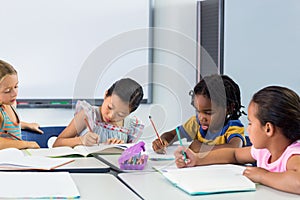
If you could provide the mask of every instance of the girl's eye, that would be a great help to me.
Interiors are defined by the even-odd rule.
[[[12,90],[8,89],[3,92],[5,93],[10,93],[10,91]]]
[[[120,118],[124,118],[126,116],[122,114],[118,114],[118,115]]]

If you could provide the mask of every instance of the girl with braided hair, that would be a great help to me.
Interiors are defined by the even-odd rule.
[[[195,86],[193,91],[189,93],[192,97],[191,105],[195,107],[197,113],[186,122],[184,124],[177,127],[182,138],[187,138],[188,141],[193,140],[189,148],[195,152],[204,151],[227,147],[233,147],[235,148],[245,146],[244,127],[239,118],[242,114],[241,98],[239,86],[228,76],[224,75],[213,74],[205,77]],[[152,147],[155,152],[160,153],[164,153],[167,146],[177,140],[176,129],[163,133],[161,136],[162,143],[157,139],[152,142]]]

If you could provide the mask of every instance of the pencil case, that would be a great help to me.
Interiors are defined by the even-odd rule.
[[[147,163],[148,157],[148,155],[142,153],[145,152],[145,143],[142,141],[141,141],[136,144],[128,148],[123,152],[118,160],[119,165],[121,170],[143,170]]]

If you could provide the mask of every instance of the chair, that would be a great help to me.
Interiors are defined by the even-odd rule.
[[[26,141],[36,141],[42,149],[43,148],[48,148],[48,142],[49,138],[54,137],[52,136],[57,136],[63,131],[66,126],[54,126],[52,127],[41,127],[40,129],[44,131],[44,132],[45,133],[41,134],[31,131],[23,129],[22,130],[22,139]]]
[[[249,136],[245,136],[246,142],[246,146],[252,146],[252,144],[249,138]]]

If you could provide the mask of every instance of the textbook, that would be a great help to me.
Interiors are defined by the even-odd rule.
[[[68,172],[0,172],[0,189],[0,199],[71,199],[80,198],[80,194],[78,190],[74,181],[71,176]]]
[[[93,154],[120,154],[128,147],[132,145],[133,144],[98,144],[100,145],[87,146],[79,145],[72,148],[73,147],[66,146],[49,148],[31,149],[27,149],[27,152],[32,156],[39,156],[54,157],[75,156],[81,156],[86,157]]]
[[[0,170],[52,170],[56,168],[67,164],[74,161],[74,160],[69,158],[57,159],[38,156],[35,157],[27,156],[23,153],[23,151],[16,148],[5,148],[7,149],[0,150]]]
[[[236,165],[228,164],[223,165],[213,165],[203,166],[184,168],[176,168],[176,166],[164,167],[153,167],[165,177],[169,181],[175,186],[179,188],[190,195],[201,195],[217,193],[236,192],[255,191],[256,189],[255,183],[246,177],[241,174],[246,167]]]

